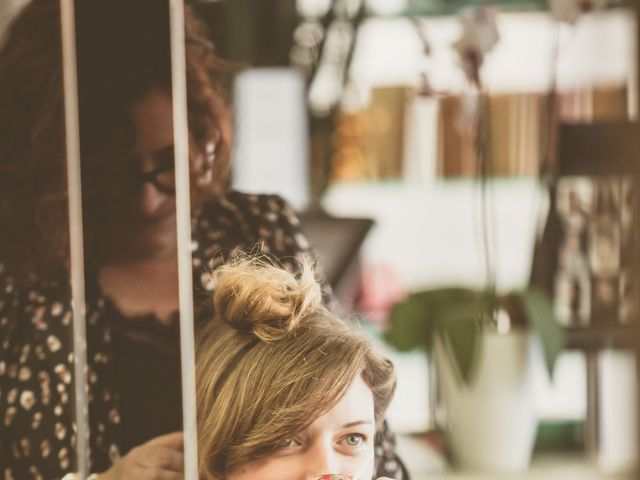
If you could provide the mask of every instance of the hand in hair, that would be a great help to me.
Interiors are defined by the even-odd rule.
[[[125,456],[119,460],[107,471],[99,475],[97,480],[184,480],[184,474],[183,435],[181,431],[154,438],[148,442],[133,449]]]

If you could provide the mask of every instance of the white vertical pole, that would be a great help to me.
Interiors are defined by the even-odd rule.
[[[60,0],[63,59],[66,146],[67,164],[70,253],[73,323],[74,371],[75,405],[77,469],[81,479],[87,478],[89,470],[89,435],[86,366],[86,351],[87,343],[86,339],[84,265],[82,200],[81,181],[80,142],[77,76],[74,0]]]
[[[198,480],[197,454],[195,383],[194,325],[192,281],[190,191],[189,180],[187,97],[184,8],[184,0],[170,0],[171,45],[172,67],[172,89],[175,157],[178,263],[181,346],[183,420],[185,469],[185,480]]]

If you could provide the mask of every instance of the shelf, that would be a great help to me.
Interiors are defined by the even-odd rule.
[[[588,327],[571,327],[566,329],[567,349],[592,350],[598,350],[610,348],[629,349],[636,349],[640,348],[640,325],[623,325]]]
[[[403,11],[391,16],[400,17],[424,17],[454,15],[462,9],[481,6],[489,4],[486,0],[410,0],[408,5]],[[500,11],[513,12],[540,11],[548,11],[548,3],[545,1],[527,0],[493,0],[490,4],[496,6]],[[607,4],[607,8],[611,8],[628,7],[634,5],[628,0],[610,0]]]
[[[634,161],[640,148],[640,125],[635,122],[604,122],[592,124],[562,124],[559,133],[559,172],[560,176],[583,175],[599,176],[622,175],[630,175],[640,173],[638,166]]]

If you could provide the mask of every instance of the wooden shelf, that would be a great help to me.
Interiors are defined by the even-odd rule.
[[[638,174],[638,163],[628,160],[635,158],[640,150],[640,124],[633,122],[603,122],[591,124],[561,124],[559,134],[559,158],[561,159],[558,172],[560,176],[582,175],[599,176],[622,175]]]
[[[566,329],[567,341],[566,349],[593,350],[598,350],[610,348],[625,349],[636,349],[640,348],[640,325],[636,324],[630,325],[622,325],[587,327],[573,327]]]

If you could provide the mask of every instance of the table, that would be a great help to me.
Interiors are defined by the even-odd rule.
[[[633,474],[606,475],[600,472],[593,463],[586,459],[585,455],[579,452],[552,452],[536,454],[528,471],[520,474],[511,474],[499,475],[492,473],[481,473],[452,471],[446,464],[440,453],[429,447],[423,442],[401,435],[398,439],[398,451],[401,457],[408,467],[412,480],[540,480],[630,480],[636,478]]]

